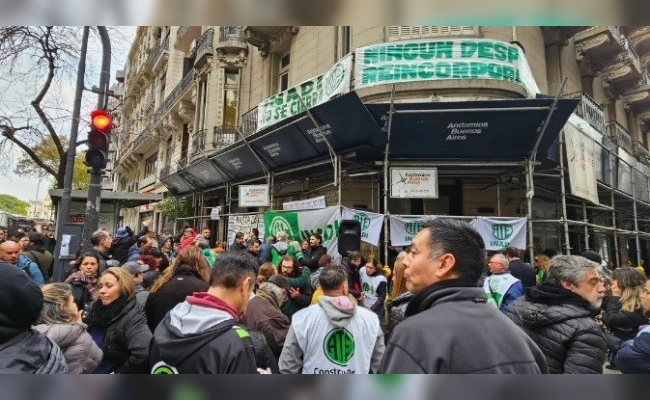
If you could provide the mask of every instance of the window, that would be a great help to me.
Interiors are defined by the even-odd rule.
[[[157,165],[158,153],[155,153],[149,157],[145,160],[145,165],[144,176],[145,178],[151,175],[156,173],[157,169]]]
[[[289,69],[291,60],[289,52],[280,58],[279,75],[279,82],[278,80],[279,91],[283,91],[289,89]]]
[[[348,54],[351,50],[351,26],[340,26],[339,29],[339,58],[342,58]]]
[[[225,74],[224,97],[223,110],[223,126],[237,126],[238,114],[238,100],[239,78],[239,72],[230,72],[226,71]]]
[[[423,38],[451,36],[474,36],[479,34],[479,26],[388,26],[388,40],[391,41],[417,39]]]

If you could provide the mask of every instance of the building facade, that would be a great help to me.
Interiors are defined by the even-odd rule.
[[[120,130],[112,179],[117,190],[159,193],[190,203],[193,214],[169,220],[155,203],[122,212],[122,223],[133,225],[146,218],[153,217],[155,229],[174,231],[179,224],[208,225],[225,237],[228,215],[282,208],[283,203],[323,196],[327,205],[338,205],[390,215],[424,215],[518,217],[527,219],[529,254],[551,247],[567,254],[595,248],[614,264],[637,263],[650,258],[650,177],[648,143],[650,120],[650,27],[591,27],[388,26],[370,27],[343,26],[167,26],[139,27],[124,70],[118,72],[118,85],[124,94],[119,114]],[[390,170],[436,170],[436,196],[422,197],[390,193]],[[238,207],[240,185],[270,184],[270,207]],[[209,212],[219,206],[224,219],[211,220]],[[343,90],[333,86],[345,82]]]

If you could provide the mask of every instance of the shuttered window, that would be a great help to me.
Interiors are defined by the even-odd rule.
[[[463,35],[473,36],[479,34],[479,26],[388,26],[388,40],[391,41],[415,39],[446,36],[465,36]]]

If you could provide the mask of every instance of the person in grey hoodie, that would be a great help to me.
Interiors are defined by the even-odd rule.
[[[295,313],[279,361],[280,372],[286,374],[344,374],[378,372],[385,349],[384,338],[377,315],[357,305],[348,295],[347,270],[341,265],[330,265],[321,272],[319,280],[323,293],[316,304]]]

